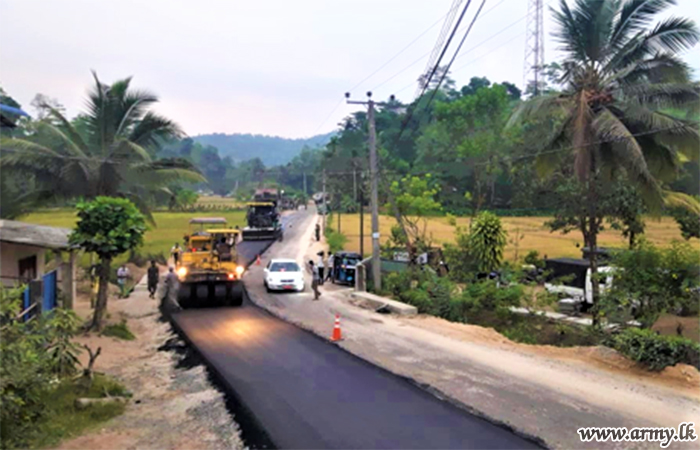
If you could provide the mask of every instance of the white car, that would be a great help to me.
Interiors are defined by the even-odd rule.
[[[305,290],[304,274],[302,269],[298,263],[292,259],[272,259],[264,269],[264,284],[268,292],[273,291],[292,291],[301,292]]]

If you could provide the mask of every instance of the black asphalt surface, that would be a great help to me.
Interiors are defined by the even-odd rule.
[[[451,448],[537,448],[534,444],[505,429],[492,424],[441,400],[404,379],[368,363],[317,336],[276,318],[246,300],[244,307],[190,310],[177,313],[172,318],[208,363],[244,404],[278,448],[334,449],[412,448],[416,449]]]

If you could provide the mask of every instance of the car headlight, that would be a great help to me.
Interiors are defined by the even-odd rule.
[[[185,267],[181,267],[177,269],[177,276],[180,278],[184,278],[187,274],[187,268]]]
[[[238,276],[239,277],[244,273],[245,269],[243,266],[237,266],[235,270],[235,272]]]

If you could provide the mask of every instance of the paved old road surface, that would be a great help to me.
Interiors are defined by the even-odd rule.
[[[469,414],[437,398],[407,381],[361,360],[312,334],[276,318],[248,302],[241,308],[185,311],[175,315],[174,319],[203,356],[234,391],[279,448],[533,448],[533,444],[504,429]],[[286,229],[284,246],[297,245],[302,229],[291,226]],[[290,225],[308,224],[307,213],[302,211],[287,219]]]

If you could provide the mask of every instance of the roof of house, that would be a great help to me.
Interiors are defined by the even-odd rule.
[[[51,227],[9,220],[0,220],[0,241],[10,243],[34,246],[53,249],[64,249],[70,247],[68,237],[72,230],[65,228]]]

